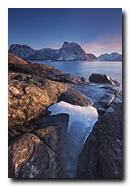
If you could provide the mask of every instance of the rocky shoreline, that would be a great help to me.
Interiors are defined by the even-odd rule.
[[[43,64],[38,64],[27,62],[9,53],[8,56],[8,141],[9,149],[8,153],[9,159],[8,164],[9,178],[122,178],[122,91],[117,80],[112,80],[109,76],[97,74],[92,74],[88,80],[83,77],[78,77],[72,74],[66,74],[58,69],[49,67]],[[75,163],[69,154],[66,143],[66,139],[69,117],[69,115],[64,113],[50,116],[50,111],[48,111],[48,107],[60,101],[64,101],[73,105],[78,105],[84,107],[93,105],[98,110],[98,120],[95,124],[92,131],[86,141],[83,149]],[[94,96],[93,92],[99,93],[98,97]],[[65,163],[68,161],[68,165]]]

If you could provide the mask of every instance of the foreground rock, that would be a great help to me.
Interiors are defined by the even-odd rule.
[[[89,76],[89,81],[93,82],[94,83],[106,84],[120,86],[119,82],[118,82],[115,80],[113,80],[108,76],[104,74],[102,74],[92,73],[90,77]]]
[[[24,60],[9,53],[8,54],[8,66],[9,72],[11,71],[15,72],[19,72],[31,74],[39,74],[37,75],[44,74],[52,74],[63,73],[62,71],[57,69],[54,67],[49,67],[43,64],[33,63],[24,61]]]
[[[52,116],[50,117],[45,120],[39,124],[39,128],[38,128],[34,130],[30,133],[26,133],[17,137],[14,138],[11,143],[9,147],[9,153],[8,151],[9,159],[9,168],[8,166],[9,173],[9,177],[12,178],[66,178],[66,174],[63,172],[62,163],[62,159],[64,158],[62,152],[63,147],[64,149],[66,137],[65,139],[68,123],[68,115],[66,114],[58,114],[60,115]]]
[[[11,123],[16,124],[22,123],[26,121],[28,121],[34,118],[46,113],[46,108],[53,104],[57,102],[57,100],[61,93],[65,92],[67,90],[67,86],[66,85],[62,83],[54,82],[53,83],[49,80],[45,79],[43,79],[39,82],[38,82],[33,79],[33,81],[21,81],[19,80],[14,82],[14,80],[10,80],[8,86],[8,91],[9,105],[8,109],[9,113],[9,125],[10,127]]]
[[[10,147],[9,148],[9,177],[12,178],[54,178],[55,176],[55,170],[57,166],[56,161],[56,156],[54,152],[48,147],[36,136],[32,134],[23,134],[23,135],[14,139]]]
[[[88,82],[89,81],[85,78],[84,77],[78,78],[76,75],[68,73],[69,74],[62,74],[64,73],[60,74],[48,75],[43,76],[46,78],[54,81],[64,82],[67,83],[71,83],[76,84],[84,82]]]
[[[48,74],[52,75],[61,73],[63,72],[54,68],[47,67],[46,65],[43,65],[28,63],[21,59],[11,54],[9,54],[8,59],[9,59],[8,64],[9,69],[8,78],[8,123],[9,145],[13,138],[24,133],[32,131],[35,127],[35,125],[28,123],[33,119],[35,119],[48,114],[47,108],[51,105],[57,102],[58,98],[62,93],[67,91],[67,84],[53,81],[50,80],[45,78]]]
[[[110,106],[102,116],[100,116],[93,129],[85,144],[84,149],[81,154],[81,155],[78,168],[77,178],[122,178],[122,103],[118,102],[113,102]]]
[[[91,102],[88,98],[88,100],[84,97],[81,95],[73,93],[68,92],[64,92],[66,93],[63,93],[59,96],[58,101],[64,101],[73,105],[86,106],[88,106],[92,103]]]
[[[43,64],[37,64],[29,63],[9,53],[8,58],[8,65],[9,69],[8,76],[8,117],[9,145],[13,138],[24,133],[32,131],[35,127],[35,124],[33,125],[29,123],[30,121],[38,118],[43,117],[49,114],[47,108],[51,105],[57,102],[62,93],[66,92],[67,90],[75,92],[75,87],[72,88],[72,84],[74,85],[78,83],[83,84],[86,79],[84,78],[81,79],[71,74],[65,74],[61,71],[55,68],[48,67]],[[78,95],[78,93],[76,98],[74,93],[70,96],[74,103],[81,105],[81,101],[85,105],[88,103],[83,96]],[[78,91],[80,89],[77,87]],[[89,103],[92,101],[90,99]]]
[[[74,83],[75,84],[83,82],[88,82],[88,80],[87,79],[82,77],[81,79],[77,77],[73,74],[56,74],[55,77],[59,78],[59,81],[70,83]]]
[[[92,132],[86,142],[83,152],[82,152],[78,168],[78,175],[77,172],[77,168],[79,156],[76,155],[79,150],[80,154],[82,150],[80,143],[83,137],[82,133],[79,134],[78,126],[84,133],[84,128],[80,122],[76,122],[75,125],[68,130],[68,126],[69,114],[61,114],[49,116],[50,113],[48,107],[59,101],[64,101],[74,105],[87,106],[93,105],[95,100],[88,98],[86,92],[90,89],[87,87],[91,84],[86,79],[77,77],[72,74],[66,74],[61,71],[54,68],[51,68],[44,65],[28,63],[19,58],[9,54],[8,97],[8,109],[9,153],[9,177],[14,178],[72,178],[76,177],[83,178],[121,178],[121,152],[122,132],[121,128],[122,112],[121,113],[122,106],[121,101],[122,91],[118,88],[110,85],[104,88],[106,94],[101,97],[100,98],[97,108],[100,115],[98,121],[94,127]],[[79,141],[78,137],[74,140],[73,136],[81,136]],[[93,88],[91,91],[93,94],[93,90],[98,90]],[[88,117],[83,121],[87,121]],[[71,131],[76,131],[76,134]],[[76,152],[73,155],[72,152]]]

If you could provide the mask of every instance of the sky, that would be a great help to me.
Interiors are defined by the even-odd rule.
[[[122,8],[8,8],[8,49],[11,44],[26,44],[35,49],[50,48],[57,49],[61,48],[64,42],[65,41],[78,43],[87,53],[92,53],[98,57],[100,54],[116,52],[122,54]]]

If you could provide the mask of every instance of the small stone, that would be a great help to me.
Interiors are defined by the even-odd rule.
[[[11,94],[15,95],[19,94],[19,90],[16,88],[12,86],[9,88],[9,89],[11,93]]]
[[[29,79],[29,81],[33,81],[33,79]]]

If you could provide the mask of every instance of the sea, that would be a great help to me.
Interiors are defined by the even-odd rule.
[[[117,80],[121,85],[122,88],[122,62],[116,61],[106,61],[98,62],[92,61],[94,62],[82,61],[53,61],[33,60],[29,60],[30,62],[35,63],[44,64],[50,67],[54,67],[61,70],[66,73],[70,73],[74,74],[78,76],[84,77],[88,79],[89,79],[89,77],[92,73],[96,73],[105,74],[109,76],[114,80]]]

